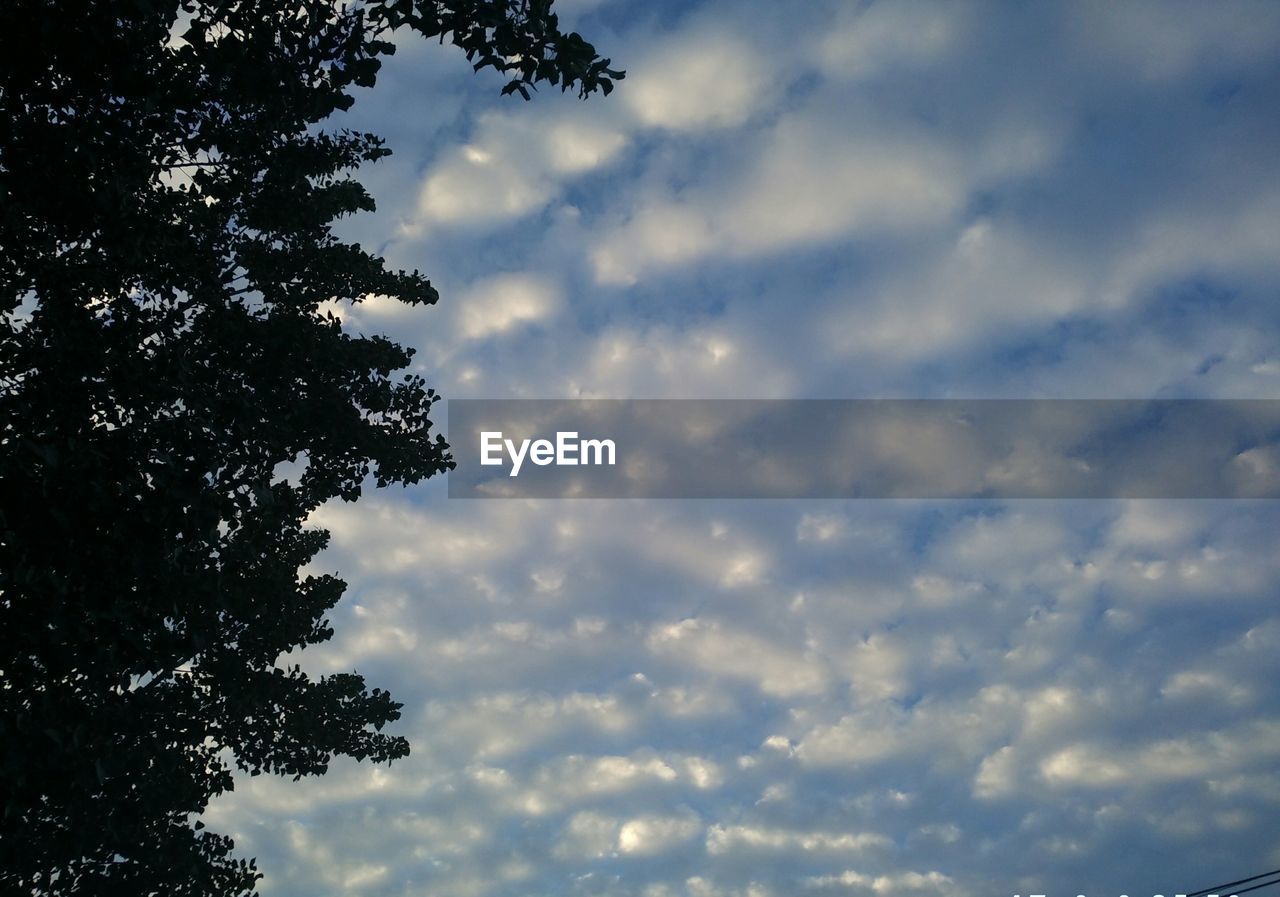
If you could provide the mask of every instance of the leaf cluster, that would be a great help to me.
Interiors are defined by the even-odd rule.
[[[479,69],[490,65],[511,77],[504,91],[527,95],[536,82],[606,94],[620,75],[577,34],[562,34],[546,0],[375,0],[338,6],[330,0],[6,0],[0,13],[0,885],[10,893],[218,895],[249,893],[259,875],[252,862],[233,858],[231,841],[191,823],[213,797],[233,787],[233,769],[301,776],[322,773],[337,755],[382,763],[407,755],[408,743],[382,730],[399,717],[400,705],[353,673],[315,678],[279,663],[284,655],[332,636],[326,616],[345,588],[335,576],[299,573],[329,538],[306,521],[325,500],[358,498],[365,483],[412,483],[452,467],[447,444],[431,428],[436,393],[419,376],[402,374],[413,353],[381,337],[351,335],[340,326],[341,305],[377,295],[429,306],[438,294],[422,273],[391,270],[374,253],[334,236],[333,222],[374,206],[352,171],[389,153],[376,135],[322,127],[333,113],[351,107],[353,88],[372,85],[397,29],[456,44]]]

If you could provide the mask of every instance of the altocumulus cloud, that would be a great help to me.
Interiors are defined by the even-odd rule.
[[[638,897],[792,897],[799,894],[1167,893],[1280,862],[1280,686],[1278,510],[1264,502],[850,503],[448,502],[439,482],[318,511],[335,542],[315,566],[342,573],[352,588],[334,616],[337,638],[296,658],[316,671],[356,668],[402,700],[413,756],[386,769],[344,764],[313,783],[249,778],[212,809],[210,824],[262,859],[266,895],[634,895]],[[411,51],[396,57],[351,124],[390,135],[397,156],[369,174],[382,211],[351,223],[352,233],[399,264],[429,271],[445,295],[438,310],[407,310],[379,299],[342,311],[346,327],[386,333],[419,349],[416,364],[448,397],[1277,396],[1278,346],[1280,10],[1272,3],[983,3],[639,4],[577,2],[565,11],[631,72],[610,99],[581,104],[548,94],[527,105],[500,102],[457,61]]]

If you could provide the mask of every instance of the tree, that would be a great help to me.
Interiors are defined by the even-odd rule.
[[[406,739],[381,731],[401,706],[353,673],[316,679],[277,664],[283,654],[333,635],[324,615],[344,592],[340,579],[298,574],[328,539],[304,521],[326,499],[355,500],[365,481],[412,483],[451,467],[448,446],[430,428],[435,393],[418,377],[398,374],[412,354],[386,339],[345,334],[328,303],[386,294],[412,304],[433,304],[438,294],[420,273],[388,270],[379,258],[332,235],[334,220],[374,206],[350,171],[389,153],[377,136],[318,126],[352,104],[352,88],[372,85],[397,29],[456,44],[478,69],[491,66],[510,78],[502,92],[525,95],[539,82],[590,95],[621,77],[581,36],[562,33],[546,0],[114,0],[7,0],[0,8],[0,600],[0,879],[7,893],[225,895],[250,892],[258,876],[253,863],[232,857],[232,842],[193,823],[212,797],[233,787],[232,768],[295,776],[319,774],[339,754],[380,763],[407,755]]]

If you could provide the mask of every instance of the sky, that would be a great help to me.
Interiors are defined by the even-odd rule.
[[[927,501],[449,500],[443,479],[323,507],[314,517],[334,542],[311,566],[348,579],[332,641],[296,658],[312,673],[356,670],[400,700],[412,756],[387,768],[341,760],[316,780],[244,778],[204,818],[260,863],[263,895],[417,895],[429,897],[803,897],[807,895],[1174,894],[1280,866],[1280,508],[1263,501]],[[395,155],[361,172],[379,210],[341,224],[343,235],[433,279],[443,298],[431,309],[377,297],[339,310],[351,332],[386,334],[415,349],[414,369],[450,398],[1280,398],[1280,3],[1126,2],[993,3],[559,0],[556,10],[629,74],[610,97],[499,98],[500,76],[472,73],[458,51],[408,38],[340,125],[383,134]]]

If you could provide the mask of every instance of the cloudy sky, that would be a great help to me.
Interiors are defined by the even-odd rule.
[[[260,861],[267,897],[362,894],[434,897],[802,897],[806,895],[1169,894],[1280,866],[1280,508],[1269,502],[456,501],[438,481],[321,509],[335,544],[315,564],[349,579],[333,641],[301,656],[313,672],[356,669],[401,700],[413,756],[388,768],[342,762],[316,781],[246,779],[207,819]],[[985,3],[560,0],[561,16],[629,72],[613,96],[583,102],[544,91],[530,103],[498,97],[499,77],[473,74],[456,51],[407,39],[343,124],[386,135],[396,155],[363,172],[380,210],[344,225],[346,235],[432,277],[444,298],[433,310],[374,300],[343,312],[352,331],[386,333],[417,349],[416,366],[449,398],[1280,397],[1280,3]]]

